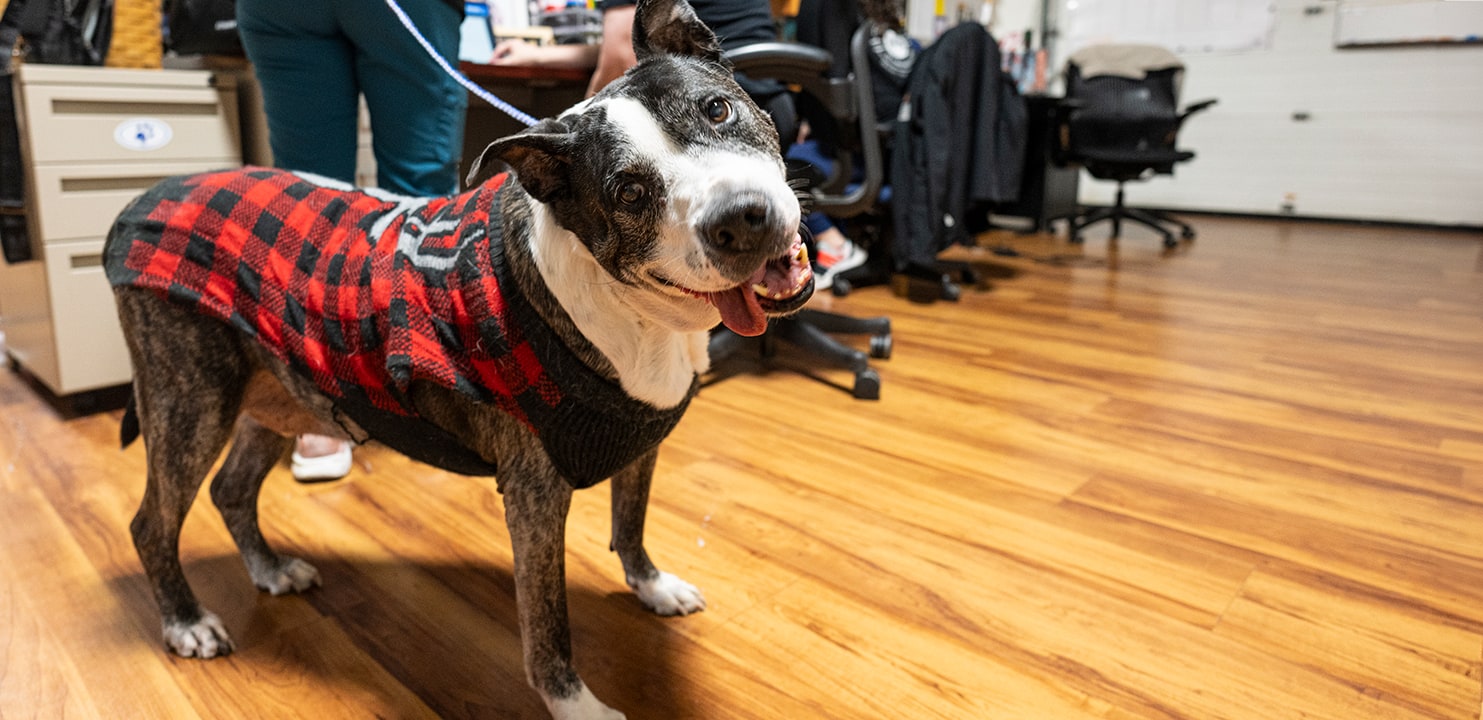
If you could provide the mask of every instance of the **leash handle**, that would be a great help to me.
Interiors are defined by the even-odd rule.
[[[443,71],[474,95],[518,121],[528,126],[537,125],[538,119],[518,109],[474,83],[449,64],[445,58],[438,53],[416,27],[410,18],[395,0],[385,0],[387,5],[426,52],[438,65]]]

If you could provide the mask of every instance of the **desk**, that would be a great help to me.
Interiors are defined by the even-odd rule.
[[[585,98],[591,71],[586,69],[542,68],[527,66],[500,66],[463,62],[459,69],[476,84],[520,110],[538,118],[555,116]],[[460,169],[460,182],[465,178],[472,163],[490,142],[525,129],[525,125],[471,94],[469,98]]]
[[[1032,219],[1032,232],[1047,231],[1050,221],[1075,216],[1078,209],[1078,197],[1079,167],[1059,165],[1055,162],[1058,140],[1055,135],[1055,121],[1057,106],[1061,98],[1043,95],[1027,95],[1027,150],[1019,200],[993,209],[992,214]]]

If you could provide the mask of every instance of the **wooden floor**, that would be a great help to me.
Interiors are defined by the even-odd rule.
[[[884,397],[874,404],[797,373],[745,374],[706,388],[663,452],[647,536],[657,562],[705,589],[710,609],[691,618],[653,618],[626,592],[616,558],[607,551],[607,495],[602,489],[579,494],[568,531],[570,589],[577,662],[595,693],[633,718],[1358,719],[1479,718],[1483,658],[1483,237],[1467,234],[1197,217],[1201,239],[1169,255],[1136,229],[1111,253],[1097,234],[1082,251],[1050,238],[987,237],[1021,255],[968,254],[992,262],[993,290],[966,293],[959,304],[913,305],[872,287],[834,305],[854,313],[889,313],[895,325],[895,357],[879,364]],[[442,474],[371,448],[348,480],[306,488],[277,471],[261,502],[268,538],[320,567],[326,585],[303,596],[273,598],[254,591],[209,500],[187,523],[182,553],[198,593],[236,635],[239,653],[211,662],[178,659],[162,652],[157,617],[126,530],[143,486],[143,448],[116,449],[117,411],[64,418],[16,373],[0,372],[0,717],[9,718],[542,718],[543,707],[524,682],[514,618],[510,549],[492,483]]]

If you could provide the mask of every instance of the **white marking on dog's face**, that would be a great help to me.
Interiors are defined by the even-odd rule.
[[[629,394],[665,408],[686,397],[694,373],[706,367],[703,333],[721,321],[759,333],[767,316],[786,314],[804,305],[813,287],[798,231],[801,214],[797,198],[787,183],[773,122],[737,85],[729,68],[708,60],[666,54],[649,57],[595,97],[520,134],[497,141],[487,151],[511,165],[520,184],[532,198],[533,254],[542,276],[581,332],[613,362]]]
[[[657,169],[668,203],[654,255],[672,279],[700,291],[720,290],[736,285],[756,268],[740,268],[703,237],[705,223],[734,203],[739,196],[754,195],[773,215],[768,222],[774,232],[773,244],[758,250],[776,256],[787,249],[788,231],[797,228],[801,214],[797,198],[788,184],[776,154],[766,154],[750,147],[742,151],[731,145],[677,144],[643,105],[631,99],[619,98],[604,103],[609,120],[628,138],[627,144],[636,161]],[[748,112],[746,108],[735,108],[733,112]]]
[[[692,330],[716,324],[715,307],[689,293],[728,290],[746,280],[760,264],[786,252],[800,222],[801,210],[776,154],[745,145],[678,142],[641,102],[620,96],[597,103],[621,139],[623,163],[650,185],[644,191],[662,198],[651,247],[630,271],[652,291],[634,299],[642,307],[675,329]],[[719,247],[707,236],[708,224],[734,210],[739,198],[751,198],[766,214],[766,228],[755,247],[743,249]],[[735,107],[732,113],[755,112],[755,108]],[[771,122],[764,115],[756,122]]]
[[[491,148],[516,168],[516,176],[531,195],[548,207],[557,224],[576,235],[614,280],[646,296],[635,300],[642,312],[677,330],[691,330],[715,323],[719,312],[702,294],[766,284],[767,313],[789,312],[807,299],[797,252],[800,204],[787,182],[772,120],[737,85],[728,69],[718,64],[684,57],[660,56],[640,64],[595,97],[525,133],[498,142]],[[767,283],[757,283],[769,263],[777,267]]]

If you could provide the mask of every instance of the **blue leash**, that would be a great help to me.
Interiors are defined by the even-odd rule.
[[[520,122],[528,126],[537,125],[538,119],[518,109],[474,83],[453,67],[434,49],[430,43],[420,32],[412,21],[395,0],[385,0],[388,6],[431,58],[436,62],[441,69],[471,93]]]

